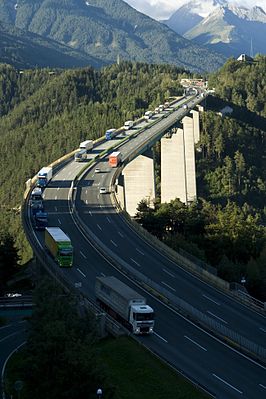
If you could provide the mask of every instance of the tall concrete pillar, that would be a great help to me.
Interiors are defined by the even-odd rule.
[[[200,140],[200,128],[199,115],[199,111],[193,110],[192,109],[190,113],[194,116],[193,117],[194,139],[194,143],[197,144]]]
[[[185,160],[185,168],[187,192],[187,202],[193,202],[196,198],[197,194],[196,193],[196,171],[195,160],[194,137],[194,123],[192,118],[185,116],[182,120],[183,127],[184,133],[184,138]]]
[[[140,155],[128,164],[123,170],[124,181],[125,199],[125,208],[131,217],[136,215],[138,205],[142,199],[146,199],[150,207],[154,207],[155,195],[155,180],[154,163],[152,151],[148,151],[141,155]]]
[[[163,137],[161,140],[161,203],[168,203],[178,197],[182,203],[187,203],[186,177],[185,168],[185,159],[184,138],[184,134],[183,129],[178,128],[176,132],[172,137]]]
[[[204,112],[204,107],[203,106],[198,104],[196,107],[197,107],[199,112]]]
[[[116,197],[120,205],[121,209],[125,209],[125,198],[124,181],[124,176],[121,174],[120,174],[117,179],[116,182]]]

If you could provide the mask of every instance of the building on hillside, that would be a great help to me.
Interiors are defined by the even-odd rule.
[[[252,57],[251,57],[246,54],[241,54],[237,59],[238,61],[247,62],[252,62],[254,61]]]

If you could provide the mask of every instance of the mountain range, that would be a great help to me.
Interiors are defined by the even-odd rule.
[[[182,35],[186,38],[192,40],[197,44],[206,46],[211,50],[219,52],[226,56],[237,56],[242,53],[246,53],[252,55],[258,53],[266,54],[266,12],[260,7],[256,7],[248,8],[234,5],[225,0],[191,0],[178,9],[168,20],[163,22],[177,33]]]
[[[73,66],[79,66],[84,62],[94,66],[102,65],[115,62],[118,58],[127,60],[151,63],[164,63],[173,64],[194,71],[210,71],[216,69],[224,63],[225,58],[189,41],[162,24],[137,11],[121,0],[0,0],[0,20],[5,23],[5,30],[9,30],[9,51],[0,48],[0,62],[7,62],[7,55],[16,53],[16,46],[20,48],[20,54],[17,58],[21,58],[22,49],[31,54],[31,46],[32,40],[37,54],[37,43],[41,42],[39,62],[32,60],[29,64],[36,62],[36,65],[47,63],[51,67],[51,48],[57,53],[62,48],[63,57],[70,56],[69,63],[73,62]],[[14,40],[15,44],[12,49],[12,40],[10,35],[11,27],[20,29],[21,43],[18,43],[18,36],[14,30]],[[45,60],[44,47],[48,47],[48,53],[49,62]],[[60,60],[59,53],[55,54],[58,63]],[[25,47],[25,39],[30,48]],[[33,38],[32,34],[38,35]]]

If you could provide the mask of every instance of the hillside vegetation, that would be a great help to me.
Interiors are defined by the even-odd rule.
[[[184,72],[175,67],[125,63],[118,65],[109,66],[101,70],[95,70],[91,68],[64,71],[60,70],[39,69],[25,71],[21,73],[9,65],[0,65],[0,148],[2,165],[0,175],[1,182],[0,193],[0,205],[2,210],[1,225],[1,231],[6,232],[7,228],[14,235],[24,261],[29,257],[29,248],[19,227],[20,223],[19,216],[13,218],[21,203],[26,181],[35,174],[41,167],[50,163],[56,159],[78,147],[81,140],[86,139],[95,139],[103,135],[106,129],[113,127],[120,127],[126,119],[132,118],[142,115],[149,105],[156,106],[171,95],[180,95],[183,91],[178,82],[181,76],[185,76]]]
[[[84,67],[90,65],[96,67],[102,66],[105,62],[97,60],[97,59],[63,44],[55,41],[21,29],[19,29],[10,24],[0,21],[0,62],[10,64],[16,68],[23,69],[47,67],[56,68],[63,68]]]
[[[43,38],[50,39],[91,56],[92,63],[95,58],[105,64],[116,62],[117,57],[126,60],[160,64],[165,63],[184,67],[194,71],[213,71],[223,64],[225,58],[193,43],[177,34],[166,26],[137,11],[122,0],[58,0],[54,1],[46,0],[25,0],[21,1],[13,0],[0,0],[0,20],[23,30],[37,34]]]

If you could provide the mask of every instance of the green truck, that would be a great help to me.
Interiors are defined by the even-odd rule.
[[[58,263],[60,267],[71,267],[73,264],[73,249],[70,238],[58,227],[45,227],[45,244],[47,248],[51,254]]]

